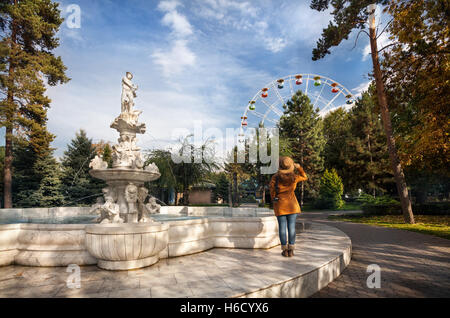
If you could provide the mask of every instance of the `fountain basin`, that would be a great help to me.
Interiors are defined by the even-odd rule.
[[[82,224],[6,224],[0,226],[0,266],[13,264],[29,266],[66,266],[70,264],[85,265],[92,265],[97,263],[97,259],[88,252],[85,247],[85,229],[86,225]]]
[[[160,174],[155,172],[139,169],[116,168],[112,169],[91,169],[89,172],[93,177],[107,181],[119,181],[128,182],[143,183],[149,181],[153,181],[159,178]]]
[[[167,224],[153,222],[151,223],[102,224],[89,225],[85,227],[86,236],[85,241],[86,247],[90,254],[98,259],[97,266],[103,269],[112,270],[124,270],[135,269],[149,266],[159,261],[159,255],[161,251],[167,248],[169,237],[168,233],[169,225]]]
[[[89,214],[91,208],[77,207],[21,209],[4,209],[0,215],[0,239],[0,266],[14,264],[32,266],[66,266],[70,264],[85,265],[97,264],[98,258],[89,252],[86,242],[87,231],[87,227],[98,226],[92,223],[97,214]],[[168,226],[168,242],[167,247],[159,252],[158,259],[174,257],[201,252],[215,247],[232,248],[268,249],[279,244],[278,233],[278,226],[276,218],[270,210],[261,208],[196,207],[168,206],[160,208],[162,213],[154,218]],[[51,224],[32,224],[36,222],[41,223],[45,220]],[[108,227],[114,228],[114,223]],[[79,224],[66,224],[75,222]]]

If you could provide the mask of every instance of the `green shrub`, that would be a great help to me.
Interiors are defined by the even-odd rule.
[[[430,202],[432,203],[418,204],[413,204],[412,207],[413,213],[416,215],[450,215],[450,202]],[[363,213],[367,214],[376,215],[398,215],[402,214],[401,205],[398,203],[389,203],[387,204],[363,204],[361,208],[362,208]]]
[[[398,204],[399,202],[391,197],[386,195],[375,197],[371,195],[364,193],[363,193],[355,200],[363,204],[374,204],[379,205],[394,204]]]
[[[334,168],[330,171],[326,169],[321,179],[319,194],[319,198],[317,200],[314,205],[316,208],[323,209],[341,209],[344,205],[344,201],[342,200],[343,190],[343,186],[342,179],[338,175]]]
[[[255,203],[257,202],[255,196],[253,195],[249,195],[245,197],[244,196],[241,200],[241,203]]]

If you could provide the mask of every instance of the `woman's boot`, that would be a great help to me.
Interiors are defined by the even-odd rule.
[[[294,254],[295,244],[289,244],[288,247],[288,256],[290,257],[294,256]]]
[[[288,246],[286,245],[281,245],[282,251],[281,255],[287,257],[288,255]]]

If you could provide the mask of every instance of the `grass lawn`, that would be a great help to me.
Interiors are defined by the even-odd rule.
[[[346,214],[348,215],[334,216],[329,216],[328,219],[333,220],[367,224],[400,229],[412,231],[436,236],[448,239],[450,239],[450,216],[414,215],[416,224],[405,224],[402,215],[389,215],[381,216],[357,214]]]

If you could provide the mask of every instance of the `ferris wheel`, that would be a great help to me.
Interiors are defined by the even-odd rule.
[[[346,109],[353,107],[355,103],[354,97],[348,89],[333,79],[323,76],[315,74],[296,74],[280,78],[269,83],[257,92],[247,105],[241,119],[240,135],[243,135],[243,131],[248,127],[259,127],[262,125],[265,127],[275,126],[284,112],[283,107],[299,89],[308,96],[315,109],[319,108],[319,115],[323,116],[330,111],[337,108],[342,107]]]

